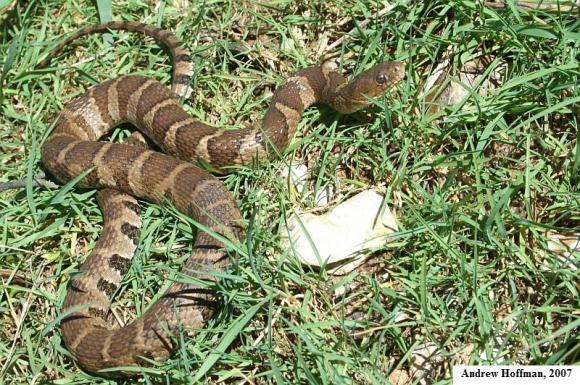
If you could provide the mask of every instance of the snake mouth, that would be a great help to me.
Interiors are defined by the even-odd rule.
[[[394,69],[392,73],[393,73],[394,80],[392,85],[394,85],[405,78],[405,67],[404,63],[396,61],[397,62],[392,62],[393,67]]]

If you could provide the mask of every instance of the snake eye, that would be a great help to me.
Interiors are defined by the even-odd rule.
[[[383,84],[387,82],[388,78],[388,76],[382,73],[376,76],[376,82],[379,84]]]

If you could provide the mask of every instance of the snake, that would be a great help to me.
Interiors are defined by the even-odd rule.
[[[47,66],[54,57],[74,40],[87,34],[112,30],[122,30],[141,33],[154,39],[170,52],[173,65],[172,89],[147,76],[125,75],[95,85],[79,96],[66,103],[41,148],[41,161],[44,168],[62,184],[75,179],[77,188],[98,189],[97,200],[103,212],[104,222],[102,231],[91,253],[71,278],[64,301],[60,326],[64,344],[82,369],[103,376],[138,376],[140,371],[114,368],[147,366],[168,358],[175,350],[182,335],[192,337],[220,307],[220,300],[214,291],[217,273],[226,269],[230,262],[229,246],[245,239],[245,228],[243,218],[234,198],[221,181],[208,170],[226,173],[231,166],[251,164],[284,151],[295,133],[302,112],[313,104],[322,103],[345,115],[367,107],[372,99],[381,96],[404,77],[404,65],[398,61],[380,62],[348,82],[341,74],[323,65],[307,67],[285,78],[274,92],[260,126],[229,130],[211,126],[191,117],[182,107],[180,100],[187,92],[192,73],[189,53],[179,38],[168,31],[142,23],[122,21],[94,25],[78,30],[56,46],[38,66]],[[191,253],[179,272],[186,279],[176,279],[141,316],[123,326],[114,325],[110,316],[111,301],[125,273],[130,269],[132,257],[138,244],[141,221],[137,199],[170,205],[191,218],[199,228]],[[130,123],[161,151],[154,150],[136,138],[124,144],[99,140],[121,123]]]

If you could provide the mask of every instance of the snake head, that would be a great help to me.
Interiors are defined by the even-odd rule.
[[[383,62],[360,74],[353,82],[353,96],[357,99],[363,95],[367,97],[377,97],[387,91],[404,78],[405,71],[403,63],[396,61],[389,62]]]
[[[387,91],[404,78],[405,72],[403,63],[394,61],[382,62],[357,76],[357,77],[343,87],[338,90],[335,100],[332,104],[335,109],[342,113],[351,113],[359,110],[369,105],[370,99],[381,95]]]

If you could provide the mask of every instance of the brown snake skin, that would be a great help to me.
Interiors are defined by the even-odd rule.
[[[234,199],[221,182],[210,174],[188,162],[201,160],[219,171],[228,165],[247,164],[285,148],[293,136],[301,113],[312,104],[322,102],[343,113],[354,112],[368,105],[369,97],[379,96],[404,77],[403,65],[398,62],[382,62],[348,83],[339,74],[320,66],[301,70],[285,80],[277,89],[259,129],[220,130],[193,119],[182,109],[176,95],[184,95],[191,73],[188,52],[172,33],[138,23],[115,22],[81,29],[56,47],[40,65],[47,65],[52,57],[80,35],[112,29],[141,32],[154,38],[168,48],[172,55],[174,71],[172,92],[159,82],[143,76],[124,76],[101,83],[67,104],[58,118],[55,128],[42,146],[42,162],[45,168],[63,183],[85,173],[78,187],[103,189],[96,194],[105,216],[103,231],[92,253],[72,280],[64,302],[64,312],[71,312],[61,321],[64,343],[82,367],[92,373],[110,367],[147,365],[146,359],[161,360],[169,356],[176,346],[176,337],[182,331],[189,333],[202,326],[220,303],[208,285],[175,282],[140,318],[120,328],[114,328],[109,316],[110,301],[130,263],[138,238],[140,223],[139,206],[132,196],[159,203],[169,200],[179,210],[210,230],[235,241],[245,237],[242,217]],[[229,261],[223,243],[201,230],[194,244],[192,253],[180,271],[185,275],[209,282],[215,279],[213,272],[223,270]],[[97,141],[121,122],[130,122],[169,155],[153,151],[134,138],[128,145]],[[128,376],[139,373],[118,371],[105,375]]]

